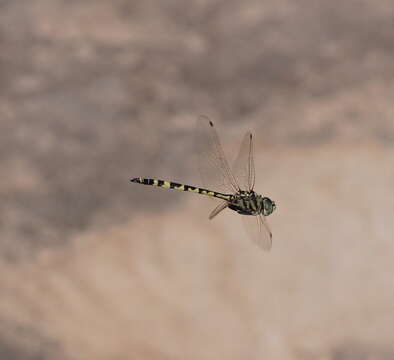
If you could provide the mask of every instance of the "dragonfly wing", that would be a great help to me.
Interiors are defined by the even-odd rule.
[[[272,234],[266,221],[264,216],[260,214],[256,216],[250,215],[243,215],[242,218],[246,232],[253,242],[257,244],[261,248],[266,251],[270,250],[272,246]]]
[[[228,206],[228,202],[227,201],[223,201],[217,205],[212,211],[209,216],[210,221],[212,219]]]
[[[244,137],[242,142],[240,148],[238,155],[233,165],[233,173],[235,178],[241,186],[246,190],[253,190],[255,182],[255,171],[253,155],[253,137],[251,132],[247,132]]]
[[[207,116],[200,116],[197,121],[196,133],[197,141],[198,165],[203,184],[206,188],[226,193],[234,193],[240,190],[239,186],[234,176],[226,159],[217,133],[213,124]]]

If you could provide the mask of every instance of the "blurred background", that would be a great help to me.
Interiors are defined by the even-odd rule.
[[[251,0],[131,1],[1,0],[0,5],[0,359],[237,359],[295,360],[394,359],[394,221],[394,102],[394,7],[392,1],[353,0],[342,2],[294,0],[267,1]],[[228,211],[209,222],[208,214],[216,204],[202,196],[130,184],[129,177],[156,177],[201,186],[196,168],[194,145],[195,118],[204,113],[214,120],[229,158],[233,159],[244,132],[250,129],[255,133],[256,190],[277,201],[277,211],[268,218],[274,237],[272,252],[264,253],[247,239],[237,214]]]

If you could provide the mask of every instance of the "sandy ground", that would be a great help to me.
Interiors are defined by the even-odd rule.
[[[394,8],[390,2],[354,1],[332,5],[324,1],[245,1],[168,1],[160,5],[152,1],[1,1],[0,5],[0,168],[0,359],[151,359],[383,360],[394,359],[394,245],[393,241],[394,129],[392,96],[394,88]],[[152,176],[199,185],[194,157],[194,120],[202,112],[214,118],[227,152],[233,156],[245,130],[255,131],[257,190],[275,200],[279,209],[268,219],[274,235],[273,251],[264,253],[246,238],[238,215],[229,211],[210,222],[206,217],[215,204],[204,197],[129,184],[130,176]]]

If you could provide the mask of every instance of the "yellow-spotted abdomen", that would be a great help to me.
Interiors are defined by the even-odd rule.
[[[217,192],[201,188],[189,185],[180,184],[180,183],[173,182],[157,179],[148,178],[144,178],[138,177],[140,178],[135,178],[129,180],[132,182],[147,185],[156,186],[164,188],[191,192],[218,198],[225,200],[230,201],[233,195],[219,193]]]

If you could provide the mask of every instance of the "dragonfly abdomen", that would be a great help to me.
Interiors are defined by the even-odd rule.
[[[186,191],[200,194],[204,195],[218,198],[229,201],[231,200],[232,196],[228,194],[224,194],[217,192],[197,187],[189,185],[186,185],[174,182],[157,179],[147,178],[143,178],[134,178],[129,181],[133,182],[146,185],[156,186],[168,189],[173,189],[182,191]]]

